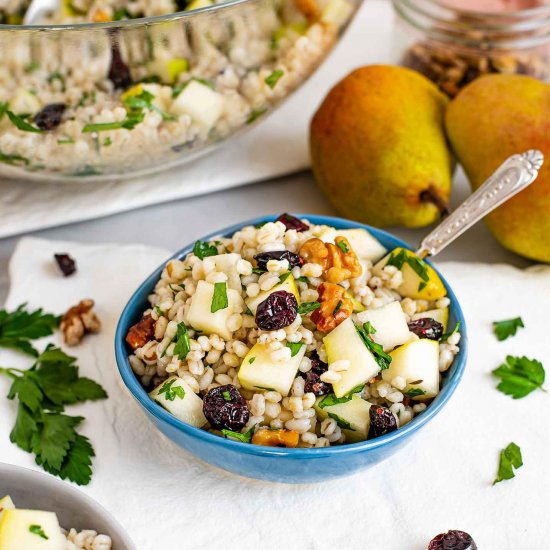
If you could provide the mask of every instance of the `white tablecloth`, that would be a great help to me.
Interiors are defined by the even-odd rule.
[[[404,450],[376,467],[352,477],[315,485],[289,486],[249,480],[225,473],[199,462],[157,432],[121,384],[114,360],[113,337],[118,315],[136,285],[166,257],[169,252],[137,245],[85,245],[26,238],[19,243],[10,265],[11,289],[6,306],[11,309],[24,302],[59,314],[84,297],[93,297],[104,326],[101,334],[86,337],[82,345],[69,351],[79,357],[80,373],[100,381],[109,392],[109,400],[69,408],[71,414],[84,414],[83,432],[91,438],[97,453],[92,484],[84,489],[114,513],[135,540],[140,550],[207,549],[273,550],[290,549],[424,550],[433,535],[452,528],[470,531],[481,550],[532,550],[545,548],[550,497],[547,462],[550,451],[547,422],[550,411],[550,396],[540,390],[517,402],[498,392],[490,371],[500,364],[507,354],[526,355],[550,365],[548,341],[548,312],[550,308],[550,268],[534,268],[524,271],[505,265],[446,263],[439,265],[462,301],[470,334],[470,355],[464,379],[448,405]],[[8,435],[15,416],[15,403],[0,398],[0,460],[36,469],[32,456],[11,445]],[[512,441],[521,446],[525,464],[515,479],[491,486],[497,470],[499,451]],[[526,328],[505,342],[497,342],[491,331],[491,321],[522,315]],[[66,279],[59,275],[52,261],[53,252],[69,252],[78,260],[78,273]],[[0,365],[29,365],[28,359],[4,351],[0,353]],[[1,378],[0,395],[7,394],[9,382]]]
[[[354,68],[363,64],[388,61],[391,40],[392,14],[390,3],[386,0],[366,0],[348,32],[316,74],[265,122],[211,154],[188,165],[155,175],[122,182],[69,184],[65,183],[53,184],[13,181],[0,181],[0,238],[48,227],[105,216],[161,202],[165,202],[286,175],[307,168],[309,164],[307,141],[309,120],[332,85]]]

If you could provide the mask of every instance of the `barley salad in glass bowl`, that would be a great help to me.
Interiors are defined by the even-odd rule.
[[[355,13],[359,0],[59,0],[59,8],[39,25],[21,25],[29,0],[12,0],[0,8],[0,176],[79,181],[101,180],[134,176],[168,168],[197,157],[263,118],[313,73],[338,40]]]
[[[424,415],[437,399],[447,374],[460,350],[462,330],[456,322],[460,315],[449,314],[451,304],[448,289],[435,270],[402,245],[388,249],[359,223],[347,229],[285,214],[264,223],[246,225],[228,235],[196,242],[192,248],[171,260],[149,280],[148,306],[135,323],[119,326],[117,339],[125,338],[126,345],[117,349],[119,367],[123,359],[151,399],[181,421],[220,437],[250,446],[318,449],[374,440],[404,429],[415,417]]]

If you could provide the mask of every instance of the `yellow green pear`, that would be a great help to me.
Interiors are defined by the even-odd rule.
[[[448,101],[433,83],[418,73],[402,67],[375,65],[357,69],[345,78],[332,89],[312,119],[310,131],[310,148],[313,171],[318,184],[335,208],[344,216],[380,227],[393,225],[420,227],[435,222],[445,210],[450,193],[453,163],[444,132],[444,115]]]
[[[477,189],[508,156],[531,149],[537,149],[543,152],[546,160],[536,181],[529,187],[502,205],[485,218],[488,227],[499,242],[508,249],[534,260],[550,262],[550,86],[533,78],[519,75],[499,75],[484,76],[463,89],[449,106],[446,117],[446,128],[453,148],[469,179],[473,190]]]

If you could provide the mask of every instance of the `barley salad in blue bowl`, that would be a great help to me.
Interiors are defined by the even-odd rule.
[[[284,214],[251,221],[219,232],[184,248],[158,269],[137,289],[120,318],[116,336],[117,362],[124,382],[158,428],[174,441],[207,462],[245,476],[284,482],[308,482],[346,475],[387,458],[444,406],[461,378],[466,362],[466,334],[463,316],[454,294],[433,266],[415,256],[405,243],[385,232],[342,219],[321,216]]]

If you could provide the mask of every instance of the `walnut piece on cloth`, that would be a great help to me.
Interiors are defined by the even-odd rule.
[[[72,347],[78,345],[86,333],[98,333],[101,327],[101,322],[93,310],[94,302],[91,298],[80,301],[77,305],[70,308],[63,316],[60,327],[64,337],[65,344]]]

